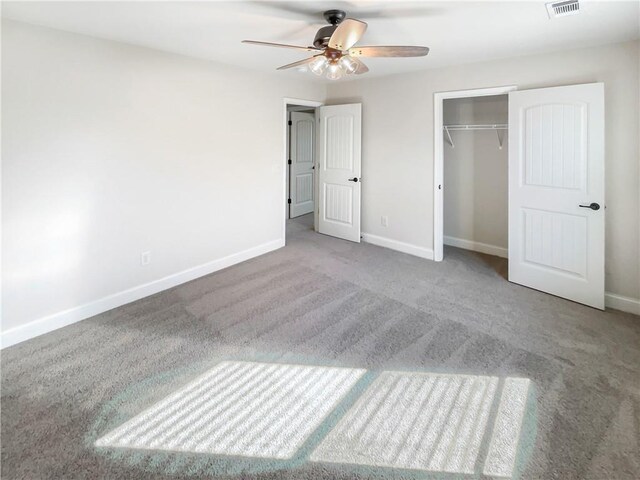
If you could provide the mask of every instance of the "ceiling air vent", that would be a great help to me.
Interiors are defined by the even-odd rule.
[[[546,4],[547,11],[550,19],[552,18],[565,16],[577,14],[580,12],[580,6],[578,0],[567,0],[569,1],[554,2]]]

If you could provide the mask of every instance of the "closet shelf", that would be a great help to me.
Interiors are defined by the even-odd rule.
[[[468,124],[466,125],[444,125],[443,128],[447,135],[449,143],[453,149],[455,146],[451,136],[450,131],[469,130],[495,130],[498,139],[499,149],[502,149],[503,145],[503,140],[500,136],[499,130],[508,130],[508,124]]]
[[[473,124],[471,125],[444,125],[444,129],[455,130],[491,130],[502,129],[500,130],[508,129],[508,124]]]

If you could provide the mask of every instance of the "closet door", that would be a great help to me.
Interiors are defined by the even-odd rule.
[[[604,174],[604,88],[602,83],[510,92],[509,97],[509,281],[530,287],[601,309],[604,309],[604,237],[605,233]]]

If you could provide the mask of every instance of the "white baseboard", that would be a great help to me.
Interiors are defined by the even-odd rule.
[[[423,258],[433,260],[433,250],[407,243],[394,240],[388,238],[366,233],[361,233],[364,242],[383,247],[409,254]]]
[[[508,249],[484,243],[467,240],[449,236],[444,236],[444,244],[447,245],[491,255],[498,256],[504,258],[508,258]]]
[[[41,318],[21,326],[10,329],[0,334],[0,348],[5,348],[32,338],[80,321],[101,313],[187,282],[283,247],[285,244],[284,239],[279,239],[200,265],[130,289],[113,294],[95,301]]]
[[[618,295],[606,291],[605,296],[605,305],[606,307],[630,313],[637,315],[640,315],[640,299]]]

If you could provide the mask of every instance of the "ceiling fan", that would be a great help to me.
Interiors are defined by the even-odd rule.
[[[282,48],[287,48],[316,53],[312,57],[282,66],[276,70],[282,70],[306,66],[316,75],[322,75],[326,73],[327,78],[333,80],[340,79],[343,75],[358,74],[363,74],[369,71],[368,67],[362,62],[361,57],[413,57],[426,56],[429,52],[429,48],[420,46],[355,46],[367,29],[367,23],[354,19],[346,18],[346,13],[341,10],[328,10],[323,13],[325,20],[330,24],[319,29],[314,38],[313,45],[308,47],[266,42],[243,40],[244,43]]]

